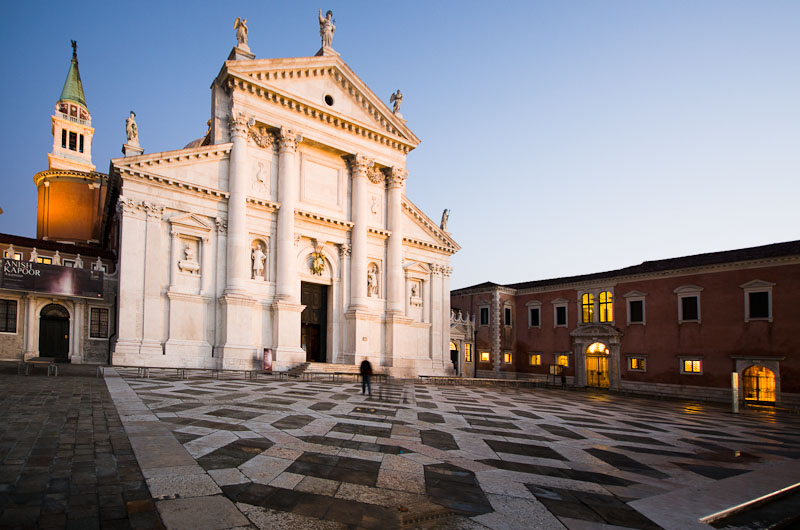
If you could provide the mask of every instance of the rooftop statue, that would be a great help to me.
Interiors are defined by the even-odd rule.
[[[334,21],[332,17],[332,11],[328,10],[324,18],[320,8],[319,13],[320,34],[322,41],[322,48],[332,48],[332,41],[335,30]]]
[[[234,28],[236,31],[237,47],[248,47],[247,42],[248,29],[247,24],[247,20],[237,17],[234,24]]]
[[[402,103],[403,97],[402,93],[399,88],[396,92],[391,95],[390,99],[390,103],[393,103],[393,113],[396,114],[399,112]]]
[[[450,210],[449,209],[445,209],[442,214],[441,223],[440,222],[440,227],[443,231],[447,231],[447,222],[448,224]]]
[[[131,110],[130,115],[126,120],[126,131],[127,143],[130,145],[139,146],[138,135],[138,127],[135,120],[135,112]]]

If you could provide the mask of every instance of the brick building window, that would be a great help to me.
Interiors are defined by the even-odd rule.
[[[504,322],[505,326],[512,326],[512,311],[511,307],[505,307],[504,310]]]
[[[681,368],[681,373],[686,374],[699,375],[703,373],[702,364],[702,359],[698,358],[685,358],[680,358]]]
[[[464,346],[464,358],[465,362],[472,362],[472,344],[470,343],[465,343]]]
[[[611,292],[607,291],[603,291],[598,295],[599,309],[599,320],[603,323],[609,323],[613,322],[613,296]]]
[[[554,327],[567,327],[568,323],[567,314],[568,301],[564,299],[560,298],[553,301],[554,313]]]
[[[480,325],[483,326],[488,326],[489,324],[489,307],[484,306],[479,308],[480,320]]]
[[[703,289],[701,287],[693,285],[687,285],[678,288],[673,291],[677,294],[678,308],[678,319],[679,323],[686,322],[695,322],[699,323],[701,321],[700,300],[700,294]]]
[[[513,359],[513,356],[511,352],[504,352],[503,357],[503,362],[506,364],[511,364]]]
[[[490,352],[488,351],[481,351],[480,354],[480,361],[483,362],[490,362]]]
[[[555,354],[555,360],[557,365],[567,367],[569,366],[569,355],[567,354]]]
[[[4,300],[0,299],[0,332],[9,333],[16,333],[17,329],[17,301],[13,300]]]
[[[646,358],[642,356],[628,356],[628,370],[631,371],[642,371],[642,372],[646,371]]]
[[[772,291],[773,283],[760,280],[755,280],[739,286],[744,289],[745,317],[745,323],[754,320],[765,320],[772,321]]]
[[[541,322],[540,307],[529,307],[529,327],[541,327]]]
[[[529,365],[532,366],[540,366],[541,364],[541,354],[537,353],[533,353],[529,354]]]
[[[594,297],[591,293],[586,293],[581,296],[582,323],[592,323],[594,318]]]

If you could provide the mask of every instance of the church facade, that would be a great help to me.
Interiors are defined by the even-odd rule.
[[[109,176],[120,226],[118,336],[111,359],[118,365],[252,369],[269,366],[279,371],[307,361],[352,364],[369,359],[377,369],[396,375],[452,373],[449,351],[450,257],[460,246],[405,196],[406,157],[419,143],[399,112],[400,92],[391,111],[331,48],[332,31],[326,36],[323,17],[319,17],[324,46],[314,57],[258,59],[249,51],[245,22],[237,23],[237,43],[212,85],[212,113],[206,136],[181,150],[142,154],[137,131],[129,126],[125,156],[112,161]]]

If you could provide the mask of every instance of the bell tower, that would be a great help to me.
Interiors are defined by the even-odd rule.
[[[38,192],[37,225],[37,238],[84,244],[98,242],[107,175],[95,173],[95,166],[92,162],[91,149],[94,130],[91,125],[91,116],[87,106],[78,65],[77,44],[73,39],[72,46],[73,52],[65,82],[51,118],[53,142],[52,151],[48,155],[48,170],[37,173],[34,177]]]

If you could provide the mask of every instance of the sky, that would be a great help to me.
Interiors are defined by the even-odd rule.
[[[69,9],[61,2],[4,2],[0,19],[0,37],[4,126],[0,128],[0,209],[0,232],[35,237],[36,195],[33,174],[46,169],[52,142],[50,118],[66,77],[71,55],[70,39],[77,40],[81,75],[94,129],[93,162],[104,173],[125,142],[125,117],[134,109],[145,153],[177,149],[204,134],[210,113],[210,86],[235,42],[234,19],[243,16],[249,23],[249,45],[258,58],[312,56],[320,47],[316,10],[332,10],[337,25],[332,47],[384,102],[398,87],[404,94],[402,114],[422,143],[408,156],[407,196],[436,222],[450,208],[448,229],[462,248],[452,259],[451,289],[484,282],[511,283],[610,270],[651,260],[800,239],[800,1],[563,0],[514,2],[426,1],[248,2],[172,1],[134,2],[83,1]]]

